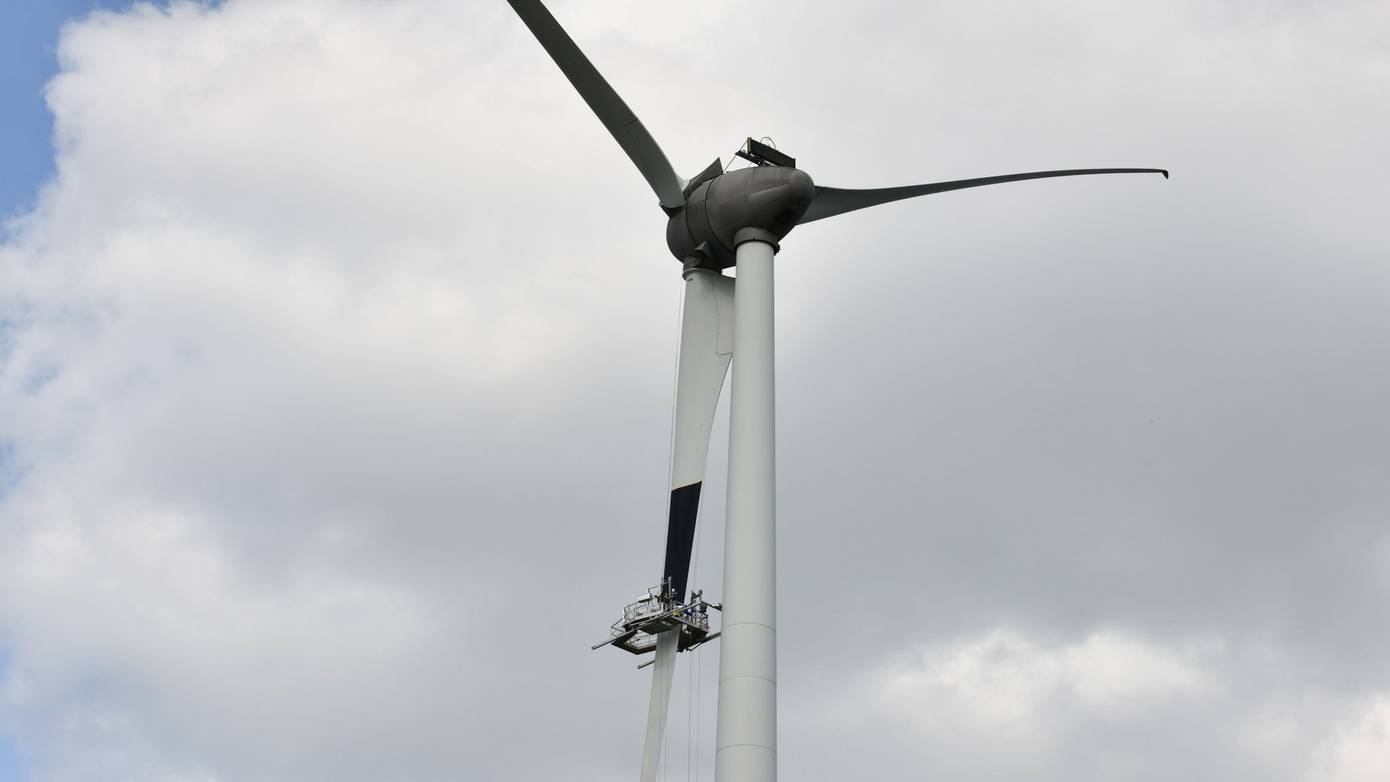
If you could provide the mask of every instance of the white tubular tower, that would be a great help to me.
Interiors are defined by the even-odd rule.
[[[721,641],[715,782],[773,782],[776,778],[776,719],[774,329],[774,245],[758,239],[746,239],[741,231],[737,248],[737,281],[735,292],[734,367],[732,376],[729,466],[723,596],[724,606]]]

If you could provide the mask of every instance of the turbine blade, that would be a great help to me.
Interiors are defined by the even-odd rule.
[[[641,782],[655,782],[659,768],[660,755],[663,743],[673,682],[677,649],[680,633],[678,629],[664,632],[658,635],[654,661],[652,685],[641,769]]]
[[[711,429],[719,397],[732,356],[734,280],[713,271],[694,269],[686,272],[685,300],[679,352],[670,503],[662,584],[670,583],[670,599],[685,601],[701,487],[705,470]]]
[[[682,180],[677,176],[662,150],[643,125],[539,0],[507,0],[515,11],[632,161],[657,195],[663,207],[679,207],[684,201],[682,194]]]
[[[691,269],[685,273],[686,283],[678,361],[675,424],[673,435],[672,488],[662,585],[669,585],[668,599],[685,601],[700,494],[715,411],[732,356],[734,280],[711,270]],[[682,631],[675,629],[658,634],[641,773],[641,782],[655,782],[663,743],[676,657]]]
[[[1166,180],[1170,174],[1166,169],[1144,168],[1098,168],[1029,172],[907,186],[863,190],[816,187],[815,196],[809,208],[798,224],[803,224],[853,211],[904,199],[947,191],[1033,179],[1102,174],[1145,173],[1161,173]]]

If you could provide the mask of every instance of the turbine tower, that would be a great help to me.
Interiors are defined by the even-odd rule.
[[[676,654],[720,637],[715,782],[774,782],[776,778],[776,706],[774,350],[774,261],[784,237],[798,225],[897,200],[960,189],[1032,179],[1101,174],[1169,172],[1152,168],[1107,168],[1040,171],[860,191],[817,186],[792,158],[750,138],[738,154],[756,165],[726,173],[719,158],[689,181],[678,176],[651,135],[539,0],[507,0],[650,185],[667,219],[667,247],[684,268],[684,311],[679,349],[671,486],[664,565],[660,585],[629,606],[603,642],[639,655],[654,651],[653,678],[641,771],[641,782],[655,781],[668,711]],[[731,359],[733,363],[722,606],[687,590],[695,526],[714,413]],[[710,631],[710,609],[723,612],[720,632]],[[722,271],[737,266],[736,282]]]

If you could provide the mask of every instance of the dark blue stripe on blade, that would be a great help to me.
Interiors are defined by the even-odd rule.
[[[702,481],[673,489],[671,494],[663,582],[669,579],[672,598],[684,601],[688,582]]]

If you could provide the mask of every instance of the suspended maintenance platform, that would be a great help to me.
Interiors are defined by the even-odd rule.
[[[721,605],[704,601],[702,591],[693,591],[687,604],[669,596],[669,590],[662,587],[651,587],[646,596],[626,606],[620,619],[611,626],[609,638],[590,647],[595,650],[610,645],[636,655],[654,651],[659,633],[675,630],[680,632],[678,651],[690,650],[718,637],[719,633],[710,631],[709,609],[722,610]]]

